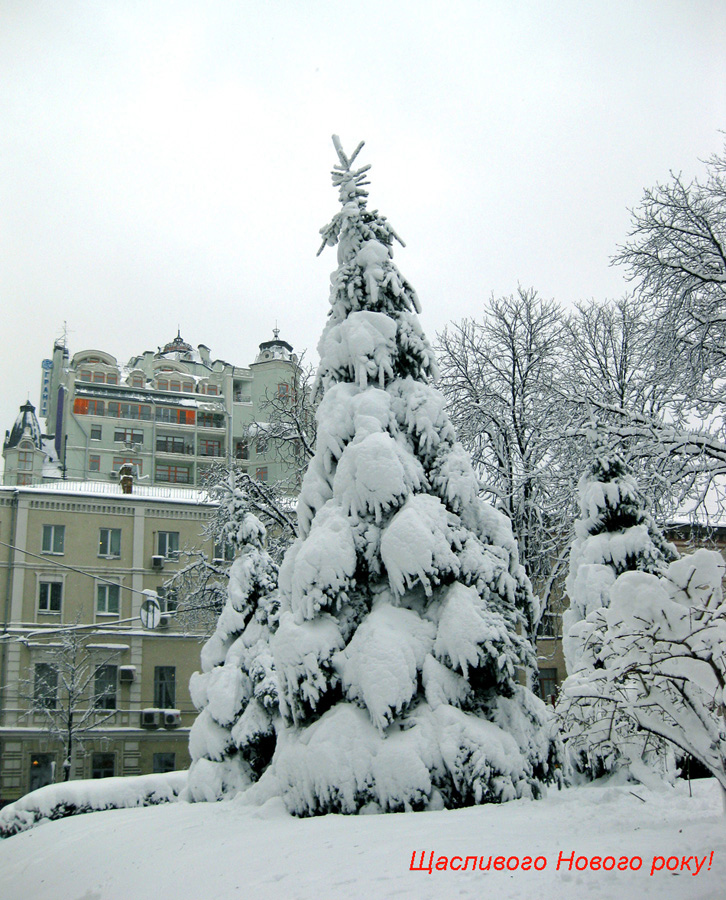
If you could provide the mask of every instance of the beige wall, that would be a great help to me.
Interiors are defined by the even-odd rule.
[[[73,777],[90,777],[93,753],[113,753],[116,775],[151,773],[155,753],[175,753],[175,768],[188,767],[188,731],[196,715],[188,691],[189,676],[198,669],[202,635],[180,633],[172,616],[166,628],[150,631],[144,629],[138,616],[145,589],[157,590],[186,560],[165,560],[161,570],[153,566],[152,558],[158,555],[158,532],[179,532],[179,549],[202,548],[212,557],[212,542],[201,535],[213,508],[210,504],[190,501],[172,502],[173,489],[151,489],[144,494],[99,493],[99,485],[61,491],[45,488],[0,489],[0,580],[0,615],[4,629],[6,617],[9,640],[0,640],[0,803],[11,801],[29,790],[31,761],[41,753],[56,761],[58,778],[64,753],[56,740],[51,738],[42,713],[32,712],[33,675],[37,662],[52,661],[52,645],[58,626],[72,624],[91,626],[83,631],[93,665],[134,666],[136,679],[129,684],[117,681],[116,708],[103,722],[104,713],[95,714],[98,724],[75,759]],[[175,708],[181,712],[181,723],[142,729],[140,711],[155,707],[154,676],[157,665],[175,667]],[[38,607],[40,580],[57,579],[63,584],[61,612],[41,612]],[[119,613],[106,615],[97,610],[97,588],[105,579],[121,586]],[[43,553],[43,525],[65,526],[63,554]],[[120,529],[120,556],[109,559],[100,553],[100,529]],[[91,696],[81,707],[93,705]],[[166,497],[146,496],[153,493],[170,495]],[[13,554],[5,544],[17,547]]]

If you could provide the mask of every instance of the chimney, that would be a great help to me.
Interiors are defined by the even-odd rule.
[[[126,463],[121,466],[119,470],[119,476],[122,492],[125,494],[132,494],[133,490],[133,465]]]

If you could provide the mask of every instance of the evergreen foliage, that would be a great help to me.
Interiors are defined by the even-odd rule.
[[[526,635],[539,610],[518,555],[509,520],[479,499],[477,478],[444,410],[444,398],[434,386],[437,364],[416,315],[420,308],[414,290],[393,263],[393,244],[399,239],[384,217],[367,207],[367,166],[354,168],[362,143],[350,157],[334,139],[339,162],[332,174],[342,207],[322,233],[325,246],[337,245],[338,267],[331,279],[330,311],[319,345],[317,449],[305,476],[298,504],[300,536],[287,553],[280,571],[280,615],[272,646],[283,722],[274,759],[256,793],[281,794],[288,808],[299,815],[358,811],[365,807],[394,811],[501,801],[540,794],[544,783],[556,779],[557,745],[549,736],[548,709],[521,683],[520,672],[535,669],[534,651]]]
[[[599,447],[590,469],[579,483],[580,517],[576,522],[566,586],[570,605],[563,617],[564,649],[568,674],[558,706],[571,760],[578,771],[594,778],[623,766],[636,764],[645,757],[659,769],[664,768],[658,757],[663,748],[662,742],[638,733],[635,723],[612,703],[587,696],[593,673],[603,668],[604,640],[612,588],[617,578],[626,572],[640,572],[659,577],[664,575],[670,562],[678,557],[675,548],[665,540],[647,509],[647,503],[630,469],[619,454]]]

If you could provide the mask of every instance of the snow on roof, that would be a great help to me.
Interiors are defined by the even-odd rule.
[[[715,477],[705,491],[702,499],[698,502],[691,497],[687,498],[681,506],[670,519],[669,525],[695,525],[708,528],[726,527],[726,477]]]
[[[124,501],[132,501],[136,499],[183,503],[192,503],[209,506],[217,505],[210,501],[207,493],[201,489],[145,485],[134,483],[132,494],[124,494],[119,483],[98,481],[64,481],[60,481],[34,485],[0,488],[0,490],[9,490],[33,493],[45,493],[79,495],[116,496],[123,497]]]

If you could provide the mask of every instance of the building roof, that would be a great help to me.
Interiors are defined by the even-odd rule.
[[[0,492],[5,491],[12,492],[16,491],[39,494],[47,493],[73,495],[88,495],[102,497],[122,497],[125,502],[136,499],[204,505],[214,505],[206,491],[192,488],[180,488],[168,486],[133,484],[133,493],[127,494],[123,493],[120,483],[100,481],[73,481],[61,480],[56,482],[49,482],[33,485],[14,487],[0,487]]]
[[[38,420],[35,414],[35,407],[28,400],[21,408],[18,416],[11,431],[6,433],[5,448],[11,448],[17,446],[20,442],[27,428],[30,437],[34,444],[39,449],[43,449],[42,444],[42,434]]]

